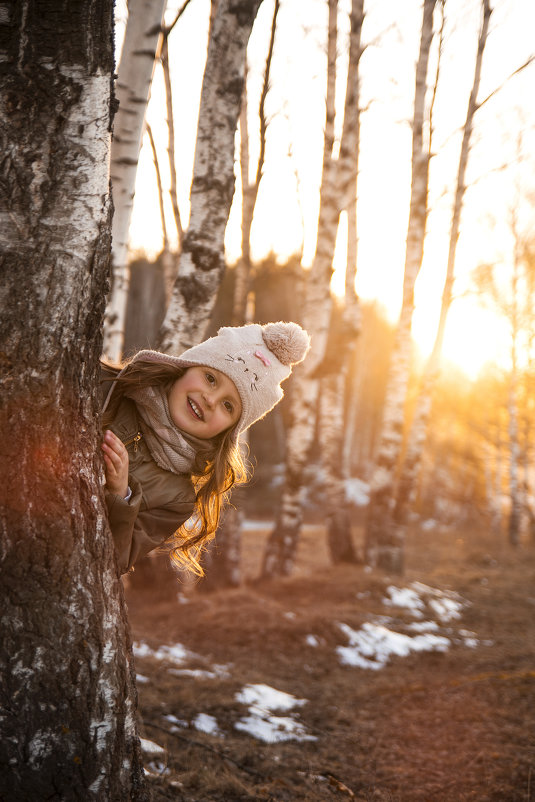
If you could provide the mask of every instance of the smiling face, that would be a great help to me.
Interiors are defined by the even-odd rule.
[[[235,425],[240,419],[242,412],[241,400],[235,385],[226,375],[212,368],[201,366],[195,366],[187,369],[183,376],[176,380],[172,386],[168,397],[170,414],[174,424],[187,434],[203,439],[210,439]]]

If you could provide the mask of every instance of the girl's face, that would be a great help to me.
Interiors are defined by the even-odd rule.
[[[224,374],[212,368],[201,366],[195,366],[187,369],[184,375],[175,381],[169,393],[169,408],[171,417],[175,425],[186,433],[201,439],[210,439],[235,425],[241,417],[242,411],[241,399],[234,383]]]

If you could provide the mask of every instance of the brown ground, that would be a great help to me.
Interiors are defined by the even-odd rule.
[[[301,545],[298,569],[292,578],[267,584],[254,582],[267,529],[244,533],[244,567],[249,580],[242,588],[206,595],[186,585],[178,588],[189,603],[177,603],[174,585],[143,591],[126,588],[134,639],[156,647],[180,643],[204,658],[190,667],[210,668],[215,664],[231,664],[229,678],[199,679],[169,674],[170,663],[149,657],[136,659],[137,671],[150,679],[138,686],[142,735],[166,748],[166,755],[157,761],[160,776],[149,776],[155,802],[172,799],[187,802],[358,800],[385,802],[528,802],[535,799],[535,676],[533,615],[535,611],[535,547],[525,546],[514,553],[479,532],[413,532],[407,547],[408,569],[402,581],[357,566],[323,567],[328,564],[324,534],[319,527],[307,527]],[[406,612],[382,606],[387,585],[405,586],[416,580],[439,589],[456,590],[468,603],[461,620],[442,626],[442,633],[458,639],[448,652],[419,653],[395,658],[380,672],[343,666],[339,662],[334,648],[348,643],[337,625],[340,621],[356,629],[376,615],[396,616],[397,628],[414,619]],[[267,744],[234,729],[234,724],[248,711],[233,698],[246,683],[263,683],[308,700],[294,715],[317,740]],[[199,712],[215,716],[223,736],[198,732],[191,723]],[[459,629],[472,631],[479,642],[478,648],[467,647],[458,636]],[[166,715],[171,714],[188,722],[173,735]],[[320,640],[317,648],[306,644],[306,637],[312,633]]]

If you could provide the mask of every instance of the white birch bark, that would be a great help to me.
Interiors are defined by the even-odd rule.
[[[409,435],[405,457],[398,487],[395,514],[396,524],[401,527],[406,526],[414,485],[422,457],[431,410],[431,394],[440,373],[440,363],[444,336],[448,313],[451,307],[457,245],[459,237],[461,217],[466,186],[466,173],[469,155],[474,116],[477,110],[477,99],[480,83],[481,71],[491,12],[489,0],[482,0],[482,21],[478,43],[473,82],[469,98],[460,151],[450,233],[445,284],[443,290],[439,322],[433,349],[426,365]],[[401,528],[397,539],[403,539],[403,532]]]
[[[351,14],[351,26],[343,129],[337,166],[338,184],[341,193],[340,204],[348,207],[348,236],[345,287],[341,325],[341,336],[337,338],[333,328],[337,318],[331,315],[331,327],[335,340],[334,346],[336,353],[330,354],[328,344],[325,369],[329,373],[321,380],[318,430],[325,478],[326,508],[328,541],[331,557],[334,562],[352,562],[357,560],[352,540],[350,521],[346,503],[345,480],[349,477],[344,472],[343,450],[346,437],[346,388],[348,373],[360,327],[360,312],[358,299],[355,292],[355,284],[357,265],[357,223],[356,204],[360,124],[359,95],[359,65],[362,52],[361,35],[364,16],[364,0],[353,0]]]
[[[129,282],[128,253],[128,239],[134,196],[137,169],[142,140],[146,108],[149,99],[156,58],[161,41],[161,29],[166,0],[129,0],[129,12],[116,90],[119,105],[115,120],[111,159],[111,169],[114,210],[112,235],[113,281],[105,317],[103,354],[113,361],[120,361],[123,349],[125,321]]]
[[[25,0],[10,10],[10,31],[0,46],[0,145],[3,155],[0,186],[0,303],[0,597],[0,670],[4,700],[0,749],[0,799],[145,800],[135,718],[135,686],[125,607],[103,504],[100,477],[97,386],[106,279],[110,260],[111,206],[109,187],[113,3],[90,7],[81,2],[57,9],[54,41],[33,3]]]
[[[369,563],[397,573],[403,572],[403,543],[393,525],[392,515],[395,487],[395,474],[402,447],[405,400],[409,377],[412,348],[411,327],[414,304],[414,286],[422,263],[426,224],[429,164],[429,149],[425,147],[423,132],[429,55],[433,34],[433,14],[436,0],[424,0],[419,56],[416,69],[412,148],[412,169],[411,196],[406,248],[402,307],[396,333],[384,407],[381,438],[371,484],[371,492],[366,531],[366,558]]]
[[[224,269],[224,235],[234,192],[234,139],[239,115],[243,86],[246,47],[261,0],[221,0],[218,6],[209,43],[207,61],[203,80],[191,195],[191,208],[189,225],[183,241],[177,276],[168,310],[160,334],[159,348],[166,353],[180,353],[186,348],[202,340],[215,300]]]
[[[275,526],[267,542],[263,560],[262,574],[266,577],[291,574],[302,521],[303,485],[303,473],[314,433],[319,385],[316,372],[324,357],[331,309],[330,283],[340,208],[338,202],[336,175],[336,164],[332,157],[334,139],[337,21],[337,0],[329,0],[326,114],[323,161],[316,255],[306,280],[304,307],[302,323],[312,337],[312,348],[306,360],[294,370],[292,378],[292,393],[295,400],[291,408],[291,418],[286,445],[287,450],[285,483]]]

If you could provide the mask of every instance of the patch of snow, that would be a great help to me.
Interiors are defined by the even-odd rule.
[[[305,705],[308,700],[298,699],[292,695],[275,689],[265,684],[253,684],[245,686],[235,697],[238,702],[249,705],[249,714],[236,723],[235,728],[267,743],[273,743],[291,740],[316,740],[315,736],[309,735],[303,725],[289,716],[275,716],[272,711],[289,711],[295,707]]]
[[[178,730],[178,728],[188,728],[188,723],[186,720],[180,719],[175,716],[171,714],[167,714],[162,717],[174,726],[171,727],[171,732],[174,732]]]
[[[140,738],[141,751],[148,757],[164,757],[167,751],[161,746],[155,742],[144,738]]]
[[[136,658],[152,657],[158,660],[166,660],[178,664],[182,664],[189,659],[198,659],[199,656],[187,649],[179,643],[172,645],[164,645],[155,650],[148,646],[144,641],[140,643],[134,643],[133,648],[134,654]]]
[[[382,603],[386,606],[394,606],[408,609],[410,613],[419,618],[423,617],[423,610],[425,606],[417,592],[412,588],[398,588],[394,586],[388,586],[387,591],[390,598],[385,598]]]
[[[321,644],[319,640],[316,636],[312,635],[307,635],[306,638],[306,644],[312,647],[317,647]]]
[[[394,606],[404,608],[415,617],[422,618],[426,605],[443,623],[460,618],[462,609],[467,605],[456,592],[447,590],[443,591],[431,587],[419,582],[413,582],[409,587],[401,588],[391,586],[387,587],[388,598],[383,599],[383,605],[388,606]]]
[[[439,628],[438,624],[435,621],[432,620],[428,621],[414,622],[407,626],[412,631],[418,632],[422,632],[437,631]]]
[[[366,506],[369,504],[370,492],[370,485],[367,483],[355,477],[348,479],[345,483],[345,495],[346,501],[355,505],[356,506]]]
[[[275,689],[265,684],[251,684],[245,686],[236,696],[236,701],[248,705],[254,705],[271,711],[278,710],[290,710],[297,706],[302,706],[308,701],[304,699],[298,699],[292,695]]]
[[[180,592],[178,593],[177,594],[177,602],[180,604],[188,604],[190,603],[190,599],[182,593]]]
[[[336,650],[342,664],[367,669],[378,670],[384,667],[392,656],[406,656],[415,651],[447,651],[450,644],[449,638],[431,634],[423,634],[412,637],[390,630],[383,626],[365,623],[361,630],[356,631],[344,624],[339,625],[349,641],[349,646],[345,647],[339,646]]]
[[[422,523],[421,528],[422,531],[431,531],[435,529],[436,529],[437,525],[438,525],[436,520],[432,519],[428,519]]]
[[[266,743],[274,743],[292,740],[305,741],[316,740],[315,736],[307,734],[303,725],[290,717],[281,717],[273,715],[268,715],[252,707],[250,710],[250,715],[246,716],[234,725],[237,730],[245,732],[253,737]]]
[[[220,736],[222,735],[215,717],[211,715],[203,713],[199,713],[192,722],[192,725],[199,731],[216,736]]]
[[[136,674],[136,682],[139,684],[146,684],[150,682],[149,678],[141,674]]]
[[[291,620],[295,620],[296,618],[296,614],[292,612],[286,612],[282,614],[286,619]]]
[[[189,677],[195,679],[219,679],[220,677],[216,672],[207,670],[199,669],[183,669],[169,668],[168,673],[175,676],[184,677]]]
[[[444,623],[461,617],[461,612],[463,607],[462,603],[449,598],[438,598],[429,600],[429,606]]]

